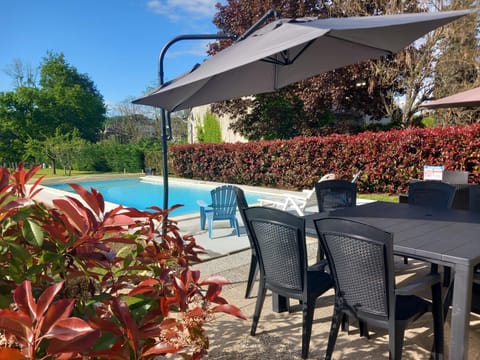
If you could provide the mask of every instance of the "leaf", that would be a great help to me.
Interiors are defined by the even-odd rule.
[[[63,318],[56,321],[53,327],[51,327],[49,331],[42,336],[44,338],[53,338],[62,341],[70,341],[78,337],[83,336],[92,332],[95,331],[87,322],[79,318],[72,317],[70,318]]]
[[[213,307],[212,310],[214,312],[221,312],[232,315],[244,320],[248,320],[238,307],[235,306],[230,304],[223,304]]]
[[[28,243],[31,245],[35,246],[40,247],[43,245],[44,236],[42,228],[34,221],[29,219],[27,219],[23,224],[22,231],[23,235]]]
[[[20,351],[20,350],[12,348],[0,348],[0,359],[17,360],[21,360],[25,359],[25,358]]]
[[[42,325],[41,332],[44,334],[49,333],[50,329],[56,326],[57,322],[68,317],[72,312],[75,301],[74,299],[61,299],[50,305],[46,313],[42,319]]]
[[[160,343],[155,345],[150,348],[142,354],[144,357],[152,355],[160,355],[168,353],[176,353],[183,349],[179,345],[175,346],[173,344],[166,342],[162,342]]]
[[[21,259],[24,264],[28,265],[32,263],[32,257],[29,251],[23,246],[21,246],[15,243],[8,242],[8,246],[12,254],[15,258],[16,259]]]
[[[87,223],[85,222],[85,218],[81,213],[80,215],[79,209],[74,206],[71,202],[65,199],[54,199],[52,201],[54,205],[66,215],[68,219],[70,224],[72,225],[82,234],[87,231],[88,227]]]
[[[138,327],[131,315],[128,307],[124,301],[118,298],[114,298],[112,304],[112,309],[115,315],[125,330],[127,336],[129,340],[130,345],[135,352],[138,352],[139,348],[139,334]]]
[[[78,184],[72,183],[68,185],[73,188],[81,197],[95,213],[98,217],[99,216],[103,213],[104,207],[104,201],[102,195],[98,196],[99,193],[96,193],[97,196],[94,195],[93,192],[94,189],[92,189],[92,193],[88,192],[85,188]]]
[[[0,309],[0,328],[14,335],[21,342],[25,345],[33,338],[32,325],[31,319],[28,315],[18,311],[13,311],[6,309]]]
[[[82,335],[68,341],[63,341],[56,338],[52,338],[47,348],[47,353],[52,354],[67,352],[83,353],[87,350],[92,348],[96,343],[100,337],[101,333],[98,329],[93,331]]]
[[[202,281],[199,285],[212,285],[210,284],[217,285],[227,285],[232,283],[224,277],[223,276],[215,275],[216,276],[211,276],[206,279],[207,280]]]
[[[31,281],[25,280],[22,284],[15,289],[14,294],[14,300],[20,311],[22,311],[26,315],[30,316],[32,323],[36,320],[37,306],[33,297],[31,289]]]
[[[60,290],[64,284],[64,281],[62,281],[49,287],[41,294],[37,302],[37,311],[36,313],[37,317],[41,317],[50,306],[54,299],[56,295]],[[67,301],[72,302],[72,299]],[[68,312],[67,316],[70,314]]]

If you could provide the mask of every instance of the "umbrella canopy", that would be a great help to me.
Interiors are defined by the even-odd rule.
[[[420,107],[433,109],[442,108],[463,107],[467,107],[480,106],[480,86],[466,91],[460,92],[456,94],[446,97],[431,101],[425,103],[420,105]]]
[[[247,37],[211,57],[201,64],[196,66],[189,72],[161,86],[145,96],[135,99],[133,103],[153,106],[173,111],[238,97],[274,91],[290,84],[340,67],[394,53],[434,29],[472,12],[466,10],[444,12],[321,19],[312,18],[292,19],[279,19],[256,31]]]

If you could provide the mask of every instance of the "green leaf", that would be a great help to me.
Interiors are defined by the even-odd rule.
[[[31,264],[32,260],[31,255],[24,247],[19,245],[15,243],[10,243],[9,246],[13,256],[16,260],[21,260],[22,263],[27,264],[25,265]]]
[[[31,220],[27,219],[24,223],[22,230],[23,235],[28,243],[31,245],[35,246],[40,247],[43,245],[44,235],[42,230],[40,226],[35,222]]]

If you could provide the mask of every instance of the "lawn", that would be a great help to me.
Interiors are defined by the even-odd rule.
[[[397,194],[382,194],[376,193],[378,194],[358,194],[357,196],[364,199],[368,199],[380,201],[391,202],[398,202],[399,200],[399,195]]]

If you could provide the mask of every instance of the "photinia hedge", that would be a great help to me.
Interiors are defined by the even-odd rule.
[[[6,168],[0,168],[0,359],[154,359],[170,353],[179,353],[184,359],[199,359],[208,352],[208,338],[203,326],[216,313],[221,312],[245,319],[241,311],[221,297],[222,287],[229,282],[221,276],[215,276],[201,280],[199,271],[191,268],[190,263],[200,261],[198,255],[203,249],[196,244],[193,236],[181,235],[175,221],[168,219],[170,209],[164,210],[154,207],[148,212],[120,206],[107,212],[102,195],[93,188],[89,191],[78,185],[71,184],[83,201],[69,196],[53,200],[54,206],[50,207],[35,200],[41,178],[27,186],[39,167],[27,171],[21,164],[12,174]]]
[[[335,173],[340,178],[350,179],[357,171],[362,170],[362,175],[358,182],[359,191],[366,193],[391,193],[396,194],[405,191],[411,178],[423,178],[423,165],[444,165],[446,170],[470,171],[469,182],[480,182],[480,124],[466,126],[455,126],[440,128],[411,128],[381,132],[365,132],[355,135],[332,135],[321,137],[300,137],[289,140],[259,141],[246,143],[175,145],[170,148],[170,169],[174,175],[181,177],[229,183],[289,189],[311,188],[320,177],[328,173]]]

